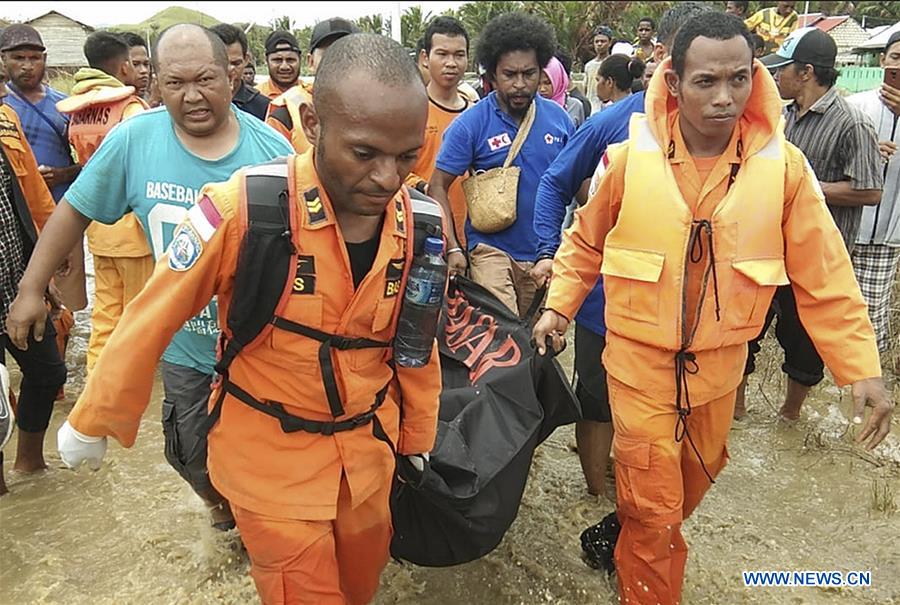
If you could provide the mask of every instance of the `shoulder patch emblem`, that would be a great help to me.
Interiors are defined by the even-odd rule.
[[[295,277],[292,286],[292,294],[314,294],[316,283],[315,257],[311,255],[298,255]]]
[[[385,299],[394,297],[399,293],[405,264],[405,258],[390,260],[386,270],[386,282],[384,295]]]
[[[327,216],[319,195],[317,188],[314,188],[304,193],[305,204],[308,216],[309,224],[316,224],[326,220]]]
[[[170,269],[179,272],[187,271],[194,266],[202,253],[203,249],[202,242],[199,236],[189,224],[182,224],[177,228],[168,250],[168,264]]]
[[[405,218],[403,204],[401,200],[395,198],[395,212],[396,228],[399,233],[405,233]]]
[[[0,137],[9,139],[22,140],[18,129],[13,121],[0,114]]]

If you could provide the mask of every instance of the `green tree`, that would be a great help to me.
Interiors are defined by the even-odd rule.
[[[403,45],[410,48],[415,47],[416,43],[423,35],[429,23],[433,18],[432,12],[423,13],[421,6],[413,6],[406,9],[401,16],[401,40]]]
[[[485,25],[496,16],[512,11],[521,10],[522,2],[501,0],[499,1],[488,1],[470,2],[461,6],[456,15],[468,32],[470,38],[473,58],[475,48],[477,48],[477,40]]]
[[[495,17],[502,14],[522,9],[522,2],[503,0],[497,1],[489,1],[469,2],[461,6],[458,12],[458,17],[469,32],[471,36],[479,34],[486,24]]]
[[[592,33],[598,25],[612,26],[615,31],[623,15],[635,4],[647,4],[649,3],[621,2],[536,1],[527,1],[522,4],[525,11],[541,17],[549,23],[556,33],[558,45],[570,56],[576,59],[582,64],[594,56],[592,45]],[[630,40],[631,36],[625,32],[618,36]],[[662,2],[655,2],[651,4],[667,4]]]
[[[362,32],[373,33],[383,35],[390,35],[390,19],[386,19],[380,14],[372,14],[374,15],[363,16],[356,20],[356,25]]]
[[[289,15],[285,15],[275,18],[270,21],[270,26],[273,31],[277,30],[286,31],[292,31],[294,28],[294,21]]]

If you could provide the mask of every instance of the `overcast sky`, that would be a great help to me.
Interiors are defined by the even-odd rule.
[[[448,8],[456,8],[464,2],[294,2],[287,1],[273,2],[108,2],[26,2],[4,1],[0,7],[0,17],[16,21],[32,19],[51,10],[55,10],[74,19],[95,27],[111,25],[139,23],[169,6],[181,6],[201,11],[225,22],[245,22],[254,20],[261,24],[267,24],[271,19],[284,15],[292,16],[298,26],[311,25],[325,18],[337,16],[353,19],[366,15],[390,11],[398,4],[404,9],[410,6],[421,5],[424,11],[438,14]]]

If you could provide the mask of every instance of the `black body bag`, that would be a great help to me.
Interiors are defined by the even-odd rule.
[[[424,566],[450,566],[478,559],[496,548],[517,515],[535,448],[559,426],[581,419],[580,407],[559,364],[549,353],[541,357],[531,343],[531,318],[544,293],[539,292],[534,308],[525,320],[520,320],[489,292],[468,279],[458,277],[450,282],[439,338],[443,386],[436,443],[424,472],[419,474],[407,464],[399,463],[392,501],[394,535],[390,549],[393,557]]]

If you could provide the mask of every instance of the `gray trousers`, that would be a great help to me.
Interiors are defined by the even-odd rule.
[[[191,368],[162,361],[161,365],[164,390],[164,399],[162,405],[162,422],[165,439],[165,456],[169,463],[202,499],[209,504],[217,504],[225,500],[210,483],[207,465],[207,435],[199,429],[207,417],[207,410],[213,376],[203,373]]]

